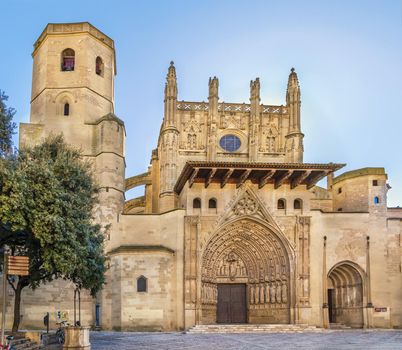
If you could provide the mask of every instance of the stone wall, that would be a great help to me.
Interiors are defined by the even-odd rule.
[[[50,321],[50,329],[58,329],[57,320],[58,322],[57,313],[60,311],[67,315],[66,320],[73,325],[74,319],[74,285],[70,282],[62,280],[57,280],[42,285],[33,291],[27,287],[23,289],[21,297],[21,315],[23,315],[20,325],[20,329],[44,329],[43,318],[49,311]],[[95,310],[95,305],[94,301],[87,291],[81,291],[81,324],[91,326],[95,324],[95,320],[94,316]],[[12,288],[8,284],[7,292],[6,328],[11,328],[13,320],[14,306],[14,293]],[[0,285],[2,286],[3,276],[1,275]],[[78,318],[78,303],[77,305],[77,320]],[[0,299],[2,301],[2,294]]]
[[[110,258],[110,268],[108,274],[108,284],[104,293],[104,305],[112,304],[106,309],[102,310],[102,326],[120,330],[168,330],[184,328],[183,291],[183,224],[184,210],[178,210],[159,215],[121,215],[118,223],[114,226],[115,230],[108,243],[107,251]],[[147,280],[147,292],[138,292],[136,283],[139,276],[144,276]]]

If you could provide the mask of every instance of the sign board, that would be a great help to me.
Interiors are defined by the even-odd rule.
[[[387,312],[387,307],[375,307],[374,310],[376,312]]]
[[[63,321],[68,321],[69,319],[69,312],[67,311],[58,310],[56,313],[56,323],[59,323]]]
[[[9,275],[13,275],[28,276],[29,274],[29,257],[25,256],[7,256],[7,274]]]

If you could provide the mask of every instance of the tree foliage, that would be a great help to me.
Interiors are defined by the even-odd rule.
[[[4,91],[0,90],[0,157],[3,157],[9,153],[12,149],[12,135],[15,134],[16,124],[12,121],[15,111],[13,108],[7,106],[5,102],[8,100],[8,96],[5,95]]]
[[[17,284],[13,284],[16,293],[25,287],[36,288],[42,283],[58,278],[70,279],[80,288],[88,289],[94,297],[104,283],[105,261],[103,250],[103,233],[99,225],[93,224],[92,213],[96,203],[97,189],[92,181],[90,164],[82,161],[80,153],[68,147],[60,136],[46,139],[43,144],[21,151],[12,159],[0,159],[0,246],[6,244],[15,255],[28,255],[30,259],[30,275],[26,277],[19,276]],[[14,324],[17,328],[15,319],[20,317],[14,313]]]

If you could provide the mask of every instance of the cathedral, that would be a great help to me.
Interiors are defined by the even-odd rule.
[[[81,149],[84,157],[92,162],[94,178],[100,188],[99,203],[94,213],[95,221],[103,226],[111,225],[104,245],[108,260],[107,283],[96,299],[82,295],[82,324],[117,330],[185,330],[197,325],[241,323],[260,324],[304,324],[326,328],[335,323],[355,328],[402,328],[402,283],[401,258],[402,208],[387,207],[387,193],[390,188],[384,168],[364,168],[342,173],[343,164],[304,163],[300,87],[296,70],[290,69],[283,105],[267,105],[260,100],[260,82],[258,78],[250,82],[250,98],[248,102],[220,102],[219,97],[219,81],[217,77],[209,78],[208,102],[180,101],[174,62],[168,66],[164,91],[164,112],[159,135],[155,135],[155,148],[150,156],[150,165],[142,174],[125,178],[125,122],[114,114],[114,80],[116,73],[116,54],[113,40],[89,23],[48,24],[34,44],[30,121],[20,125],[20,147],[36,144],[51,134],[63,134],[66,142]],[[61,312],[71,321],[73,309],[73,286],[65,281],[57,281],[33,291],[24,290],[22,297],[22,328],[41,327],[44,312],[50,312],[52,325]],[[144,197],[125,200],[125,192],[137,186],[145,186]],[[327,181],[326,189],[316,184],[325,177]],[[12,315],[12,304],[10,296],[9,309]]]

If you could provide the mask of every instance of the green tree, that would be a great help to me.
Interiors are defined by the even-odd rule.
[[[10,107],[7,107],[5,102],[8,100],[8,96],[5,95],[4,91],[0,90],[0,157],[3,157],[12,151],[12,135],[15,134],[16,124],[12,120],[15,113],[14,109]]]
[[[25,287],[36,288],[41,284],[60,278],[71,280],[80,288],[88,289],[94,297],[104,284],[105,261],[103,250],[103,233],[100,226],[93,223],[92,213],[96,204],[97,189],[92,180],[90,163],[83,162],[79,152],[68,147],[61,137],[52,137],[45,140],[43,144],[21,151],[12,159],[0,159],[0,221],[0,246],[7,245],[13,255],[27,255],[30,259],[29,276],[19,276],[15,282],[9,281],[15,291],[15,297],[13,331],[17,331],[20,323],[20,310],[21,292]]]

